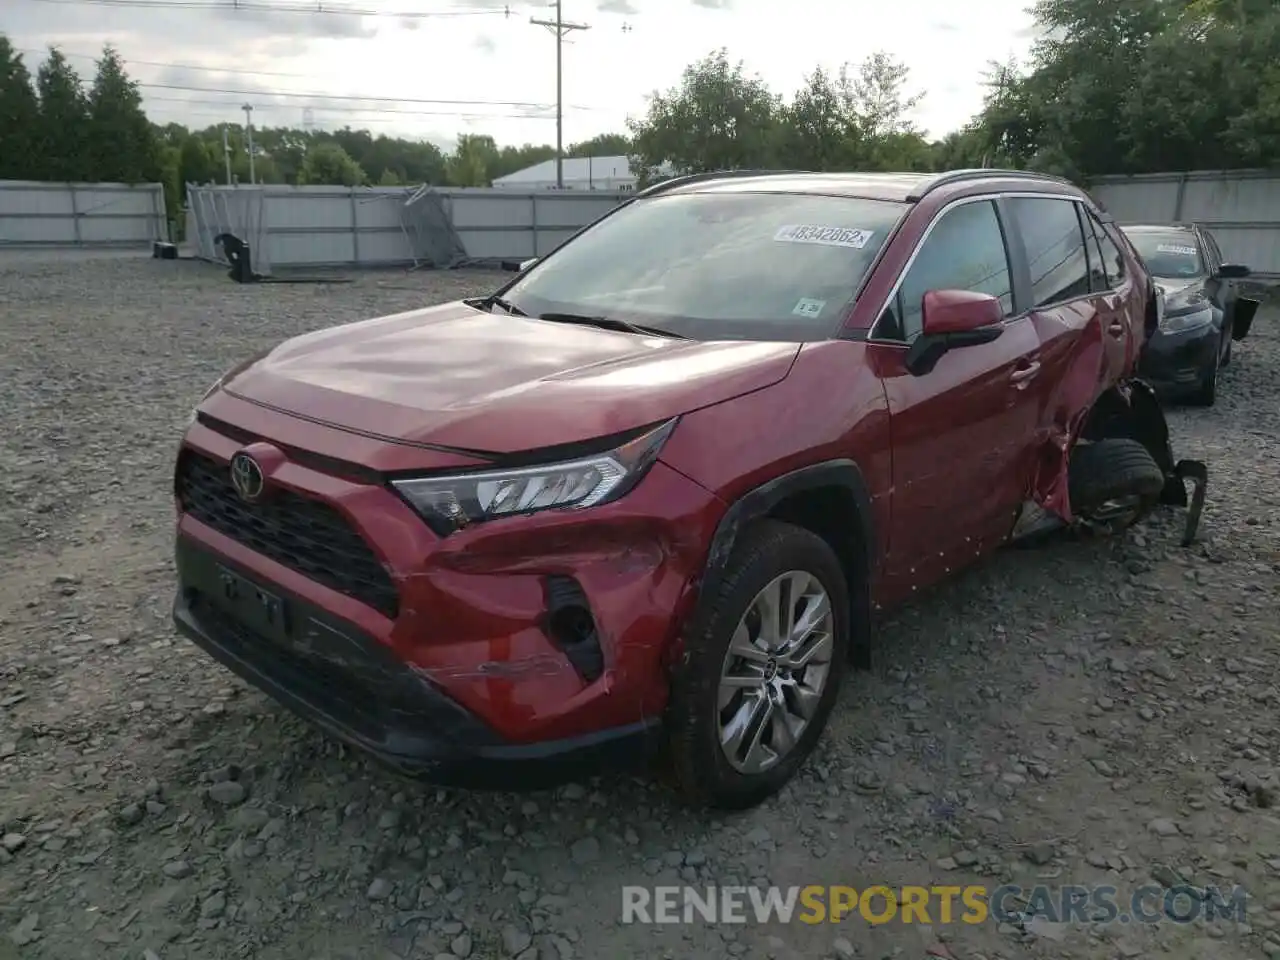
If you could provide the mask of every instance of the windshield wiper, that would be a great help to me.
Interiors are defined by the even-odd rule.
[[[547,312],[539,315],[536,319],[593,326],[641,335],[653,335],[669,338],[686,340],[691,338],[664,329],[635,324],[622,319],[603,316],[595,316],[558,312]]]
[[[499,295],[495,295],[497,294],[482,298],[479,302],[490,309],[494,306],[498,306],[511,315],[516,316],[527,317],[528,314],[512,303]]]

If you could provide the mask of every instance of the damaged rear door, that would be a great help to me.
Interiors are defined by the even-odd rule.
[[[1029,277],[1030,316],[1041,343],[1042,375],[1035,385],[1038,405],[1037,460],[1031,495],[1037,504],[1067,520],[1071,519],[1067,495],[1066,466],[1072,437],[1099,394],[1125,374],[1131,335],[1124,287],[1099,289],[1096,277],[1092,277],[1084,232],[1073,197],[1007,196],[1000,203],[1015,229]]]

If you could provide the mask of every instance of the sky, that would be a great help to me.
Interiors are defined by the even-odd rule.
[[[551,30],[531,23],[531,18],[554,18],[554,4],[497,0],[0,0],[0,29],[23,54],[33,74],[49,45],[57,45],[87,81],[104,42],[113,44],[126,61],[153,120],[197,127],[244,120],[243,103],[250,102],[256,126],[366,127],[375,133],[429,139],[447,149],[459,133],[488,133],[500,144],[555,143],[555,39]],[[677,85],[683,68],[721,46],[779,93],[790,94],[817,65],[833,71],[883,49],[908,65],[911,91],[925,94],[912,119],[935,138],[961,126],[980,108],[987,62],[1025,56],[1034,37],[1026,0],[991,0],[961,6],[947,0],[576,0],[563,0],[563,18],[589,27],[568,33],[563,49],[564,140],[566,145],[606,132],[624,132],[627,117],[644,115],[648,95]]]

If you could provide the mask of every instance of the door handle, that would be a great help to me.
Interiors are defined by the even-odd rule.
[[[1041,366],[1040,361],[1034,361],[1026,366],[1014,370],[1010,375],[1010,379],[1016,383],[1022,383],[1031,379],[1038,374]]]

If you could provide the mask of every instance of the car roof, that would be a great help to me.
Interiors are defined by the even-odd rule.
[[[1034,184],[1076,187],[1059,178],[1030,172],[992,169],[970,169],[935,173],[889,172],[883,173],[852,172],[846,173],[823,173],[800,171],[734,171],[699,174],[667,180],[643,191],[638,195],[653,195],[665,193],[743,193],[760,192],[810,194],[907,202],[919,201],[926,194],[944,185],[970,186],[987,181],[1023,180]]]

